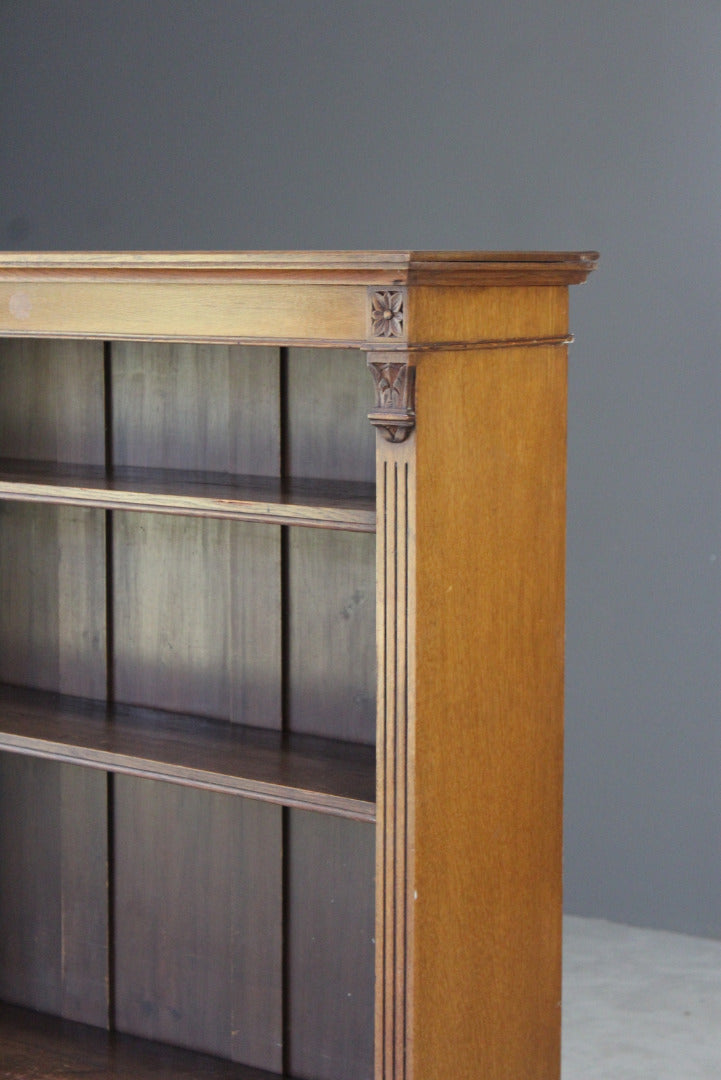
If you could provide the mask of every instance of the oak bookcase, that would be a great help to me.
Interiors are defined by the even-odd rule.
[[[586,279],[595,253],[327,253],[9,254],[0,256],[0,1072],[5,1077],[201,1077],[246,1080],[557,1080],[559,1069],[566,344],[568,286]]]

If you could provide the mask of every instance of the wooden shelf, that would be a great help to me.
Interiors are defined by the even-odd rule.
[[[232,519],[289,525],[296,525],[373,533],[375,529],[375,487],[370,483],[303,479],[281,480],[276,478],[164,469],[128,468],[106,469],[100,466],[71,465],[0,458],[0,499]]]
[[[237,1064],[207,1055],[92,1027],[5,1004],[0,1004],[0,1076],[9,1080],[24,1080],[30,1076],[39,1080],[66,1080],[70,1077],[85,1077],[94,1080],[220,1080],[283,1080],[278,1074]]]
[[[18,753],[255,798],[264,801],[371,822],[375,821],[375,757],[373,748],[315,736],[287,734],[186,715],[124,705],[107,706],[103,703],[6,685],[0,687],[0,750]]]

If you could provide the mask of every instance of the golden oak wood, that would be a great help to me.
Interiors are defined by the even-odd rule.
[[[162,1058],[169,1075],[302,1076],[324,1080],[482,1080],[559,1080],[560,994],[565,376],[569,285],[586,279],[596,253],[383,252],[33,253],[0,255],[0,368],[0,755],[5,803],[0,822],[0,986],[6,999],[22,984],[20,1004],[149,1036],[156,1044],[122,1044],[122,1061],[141,1076]],[[0,1013],[0,1050],[18,1075],[61,1075],[69,1066],[115,1076],[117,1043],[69,1037],[64,1026],[8,1007]],[[219,1053],[223,1063],[162,1049],[164,1039]],[[36,772],[46,779],[35,825]],[[35,974],[56,971],[46,988]]]
[[[417,1078],[430,1076],[439,1057],[458,1080],[551,1077],[558,1075],[560,1046],[560,974],[565,413],[565,358],[563,349],[512,350],[456,356],[450,380],[448,356],[426,355],[418,365],[416,647],[414,894],[414,938],[410,955],[414,980],[413,1059]],[[449,462],[447,447],[449,425],[457,441]],[[423,411],[424,401],[432,400],[436,408]]]

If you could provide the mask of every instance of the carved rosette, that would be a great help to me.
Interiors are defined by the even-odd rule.
[[[399,290],[377,291],[370,292],[370,319],[372,336],[378,338],[403,338],[404,322],[404,292]]]
[[[406,359],[371,356],[368,360],[368,366],[374,380],[376,395],[376,408],[368,414],[370,422],[381,431],[388,441],[396,443],[405,441],[415,424],[415,368],[409,365]]]

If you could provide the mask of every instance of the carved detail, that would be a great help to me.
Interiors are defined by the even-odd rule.
[[[391,442],[403,442],[415,425],[415,368],[406,363],[395,360],[368,358],[368,366],[374,379],[376,394],[376,409],[369,413],[369,421],[381,430],[387,440]]]
[[[371,328],[373,336],[379,337],[396,338],[403,336],[404,310],[404,295],[402,291],[376,291],[371,293]]]

